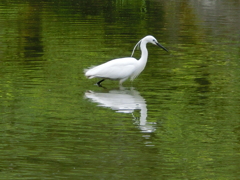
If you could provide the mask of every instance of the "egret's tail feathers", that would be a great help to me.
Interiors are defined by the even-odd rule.
[[[88,71],[96,66],[92,66],[84,69],[84,72],[86,75],[87,71]]]
[[[89,71],[90,70],[96,66],[92,66],[83,70],[86,77],[90,79],[93,78],[95,77],[93,76],[88,73]]]
[[[95,77],[96,76],[85,76],[89,79],[91,79]]]
[[[86,72],[90,69],[84,69],[83,71],[85,75],[86,73]]]

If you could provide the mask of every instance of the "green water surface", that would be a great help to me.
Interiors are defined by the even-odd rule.
[[[181,0],[177,1],[135,0],[60,1],[7,0],[0,2],[0,125],[0,180],[27,179],[127,179],[179,180],[188,179],[227,180],[240,179],[240,97],[240,25],[240,4],[239,0],[205,1],[191,1]],[[83,69],[93,65],[97,65],[115,58],[130,56],[133,48],[140,39],[150,34],[157,38],[160,43],[171,52],[167,53],[156,46],[148,44],[149,56],[147,66],[140,76],[132,83],[126,80],[121,88],[116,81],[103,81],[104,89],[94,85],[98,79],[87,79],[83,73]],[[139,58],[141,52],[137,51],[134,57]]]

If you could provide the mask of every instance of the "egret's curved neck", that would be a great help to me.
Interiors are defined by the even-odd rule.
[[[147,42],[146,41],[142,41],[140,45],[141,53],[141,58],[139,60],[139,64],[140,62],[142,66],[143,64],[144,68],[147,62],[148,55],[148,51],[146,47]]]
[[[141,56],[139,60],[138,61],[137,66],[135,71],[131,77],[131,80],[135,79],[138,75],[142,72],[146,65],[148,56],[148,52],[146,46],[147,42],[144,40],[142,40],[140,46],[141,52]]]

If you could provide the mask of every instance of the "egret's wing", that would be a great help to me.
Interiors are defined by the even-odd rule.
[[[125,58],[115,59],[107,62],[98,66],[96,66],[86,71],[85,75],[90,78],[99,77],[99,78],[114,79],[122,79],[128,77],[133,73],[136,68],[137,60],[134,58],[128,57],[130,58]]]

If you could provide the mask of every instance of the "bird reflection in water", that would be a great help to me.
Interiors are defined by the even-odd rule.
[[[112,109],[119,113],[128,113],[133,115],[134,119],[133,118],[134,122],[138,126],[141,131],[142,132],[147,133],[151,133],[155,131],[156,129],[156,123],[151,122],[147,122],[147,107],[145,99],[141,96],[139,92],[132,87],[129,89],[122,87],[118,90],[111,90],[108,92],[98,92],[88,91],[85,93],[85,97],[91,100],[91,101],[100,104],[97,106],[107,107]],[[136,118],[133,113],[136,110],[140,110],[140,118]]]

